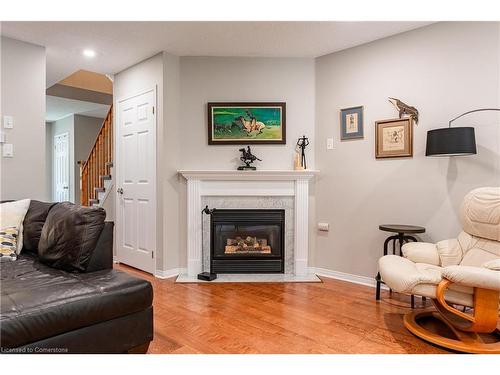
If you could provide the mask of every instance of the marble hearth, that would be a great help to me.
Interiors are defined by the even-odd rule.
[[[187,180],[187,273],[179,276],[176,282],[190,282],[197,281],[197,274],[208,268],[210,247],[210,220],[208,215],[204,215],[202,229],[201,214],[201,209],[207,205],[211,208],[259,209],[268,208],[279,208],[285,210],[285,263],[284,274],[248,274],[236,275],[220,274],[217,280],[221,282],[227,281],[238,282],[267,282],[320,281],[316,276],[308,274],[308,220],[309,182],[319,171],[208,171],[182,170],[178,172]]]

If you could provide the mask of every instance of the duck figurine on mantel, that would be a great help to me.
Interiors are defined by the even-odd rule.
[[[239,150],[242,154],[240,158],[241,161],[245,163],[245,165],[244,166],[240,166],[236,169],[238,170],[256,170],[256,168],[257,167],[249,165],[256,161],[254,160],[263,161],[251,153],[250,145],[246,147],[248,148],[243,148],[239,149]]]

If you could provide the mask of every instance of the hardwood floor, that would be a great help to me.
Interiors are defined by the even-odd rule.
[[[396,294],[391,298],[388,292],[382,291],[382,301],[377,303],[374,297],[376,289],[322,277],[323,283],[265,283],[178,284],[174,282],[175,278],[162,280],[124,265],[116,265],[117,268],[151,281],[154,289],[154,339],[149,348],[149,353],[362,353],[446,353],[446,351],[430,345],[415,337],[403,327],[402,315],[409,310],[409,297]]]

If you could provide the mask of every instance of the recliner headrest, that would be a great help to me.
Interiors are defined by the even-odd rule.
[[[461,217],[463,230],[471,235],[496,241],[500,241],[500,187],[485,187],[475,189],[468,193],[464,198],[461,208]]]

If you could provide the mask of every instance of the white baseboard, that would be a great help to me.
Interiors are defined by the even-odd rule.
[[[156,278],[163,279],[170,278],[176,276],[180,274],[186,273],[187,269],[185,268],[172,268],[174,269],[164,270],[156,270],[154,275]]]
[[[323,268],[313,267],[309,267],[309,272],[317,274],[317,275],[335,279],[353,283],[366,286],[372,287],[376,287],[376,282],[375,278],[351,274],[338,271],[331,270]],[[386,285],[382,284],[381,288],[386,290],[390,289]]]

